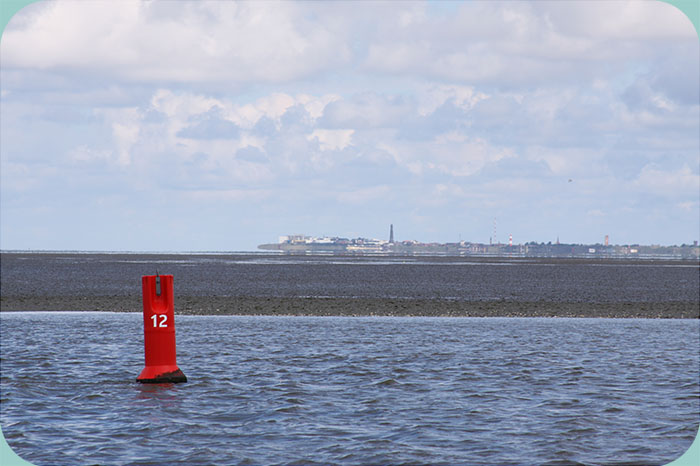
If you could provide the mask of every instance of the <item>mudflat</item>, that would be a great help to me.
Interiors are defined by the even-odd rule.
[[[284,315],[307,316],[433,316],[456,317],[585,317],[608,318],[652,318],[695,319],[700,318],[700,302],[677,301],[655,302],[625,302],[603,303],[569,302],[525,302],[501,300],[487,301],[466,301],[429,299],[346,298],[294,297],[225,297],[175,296],[175,313],[185,315]],[[142,312],[141,296],[127,297],[123,296],[2,296],[0,300],[0,311],[95,311]]]
[[[2,252],[0,256],[0,311],[93,311],[142,312],[141,277],[158,272],[175,276],[174,299],[176,314],[206,315],[395,316],[546,317],[672,318],[700,319],[700,263],[696,260],[659,260],[555,258],[413,256],[299,256],[227,253],[205,254],[84,253]]]

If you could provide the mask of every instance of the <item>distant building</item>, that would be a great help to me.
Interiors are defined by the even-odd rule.
[[[604,244],[589,245],[560,243],[558,235],[555,243],[537,243],[532,241],[523,245],[513,244],[511,235],[507,244],[494,243],[492,238],[485,244],[462,241],[458,243],[424,243],[413,240],[395,241],[393,227],[391,223],[389,241],[359,237],[352,239],[336,237],[313,237],[299,234],[280,236],[279,243],[258,245],[259,249],[275,251],[292,254],[384,254],[468,256],[547,257],[615,258],[654,259],[681,259],[700,260],[700,248],[696,239],[692,245],[671,246],[651,245],[610,245],[609,236],[605,235]]]

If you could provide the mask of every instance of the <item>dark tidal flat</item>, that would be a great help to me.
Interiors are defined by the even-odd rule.
[[[316,298],[310,297],[298,298],[276,297],[222,297],[176,296],[175,313],[183,315],[236,315],[247,316],[262,315],[275,316],[393,316],[458,317],[589,317],[612,318],[700,318],[700,304],[689,302],[602,303],[540,302],[492,302],[369,298]],[[88,299],[81,297],[54,296],[50,297],[2,297],[2,311],[95,311],[142,312],[140,297],[92,297]]]
[[[158,273],[175,275],[175,313],[192,315],[405,316],[679,318],[700,318],[700,266],[696,261],[608,260],[442,257],[383,257],[301,256],[239,254],[114,254],[82,253],[1,253],[0,311],[93,311],[142,312],[140,276]]]

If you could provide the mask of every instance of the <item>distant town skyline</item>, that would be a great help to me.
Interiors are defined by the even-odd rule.
[[[609,235],[611,243],[679,245],[700,239],[700,40],[691,20],[670,3],[635,1],[570,1],[222,2],[97,0],[30,3],[9,20],[0,42],[0,250],[251,251],[285,233],[387,238],[393,222],[396,237],[436,242],[507,240],[593,244]]]
[[[514,242],[511,234],[507,243],[499,242],[484,243],[465,241],[441,243],[410,240],[395,240],[393,233],[393,225],[391,225],[389,239],[366,238],[320,237],[301,235],[287,235],[279,237],[279,242],[258,245],[258,249],[283,254],[383,255],[414,255],[508,257],[514,258],[539,257],[553,257],[589,259],[669,259],[696,260],[700,259],[700,248],[697,240],[690,244],[668,246],[654,245],[617,245],[610,243],[607,235],[602,243],[583,244],[555,242],[542,242],[530,241],[523,243]]]
[[[338,240],[355,240],[362,239],[387,243],[417,242],[422,243],[442,243],[446,244],[465,243],[502,245],[549,244],[603,245],[607,246],[620,245],[633,245],[656,246],[670,247],[679,246],[698,246],[699,240],[696,239],[676,244],[663,244],[659,243],[649,244],[644,244],[636,242],[620,243],[614,242],[609,235],[605,235],[598,241],[594,241],[587,243],[583,243],[567,241],[557,237],[554,239],[526,239],[514,237],[514,234],[507,234],[505,240],[498,237],[489,237],[488,241],[480,241],[459,237],[458,239],[441,242],[423,238],[404,238],[394,235],[394,225],[390,224],[388,235],[377,237],[365,235],[354,237],[345,235],[331,234],[317,235],[302,233],[298,233],[283,235],[279,235],[277,239],[278,243],[289,241],[323,241],[331,239]]]

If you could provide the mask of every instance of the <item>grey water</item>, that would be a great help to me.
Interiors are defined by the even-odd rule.
[[[145,385],[134,382],[143,365],[143,320],[139,313],[29,313],[0,313],[0,422],[8,444],[23,458],[37,465],[88,464],[116,465],[179,464],[463,464],[468,465],[665,464],[680,456],[691,445],[700,425],[700,320],[501,318],[397,318],[176,316],[179,366],[189,378],[188,383]]]

